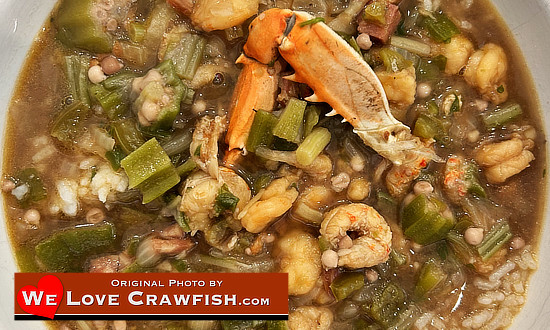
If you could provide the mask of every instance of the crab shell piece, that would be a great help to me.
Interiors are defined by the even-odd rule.
[[[233,96],[229,113],[230,115],[230,122],[226,136],[226,142],[230,150],[235,149],[244,149],[254,118],[256,110],[272,111],[275,105],[276,92],[278,88],[279,72],[276,68],[271,68],[251,58],[242,55],[237,59],[237,63],[243,63],[243,68],[238,79]]]
[[[373,70],[351,46],[327,25],[321,22],[312,24],[301,24],[314,18],[308,13],[274,8],[261,13],[250,25],[249,37],[243,49],[245,53],[263,63],[271,63],[278,53],[294,68],[295,74],[284,78],[307,84],[315,93],[306,100],[313,102],[326,102],[339,114],[355,128],[355,132],[371,147],[381,155],[398,165],[414,161],[421,155],[429,160],[435,156],[433,150],[425,147],[418,138],[413,136],[408,127],[393,117],[383,87]]]

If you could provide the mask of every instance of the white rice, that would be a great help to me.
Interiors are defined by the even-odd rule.
[[[500,267],[489,276],[489,281],[494,282],[499,280],[505,275],[514,269],[516,266],[515,262],[508,260]]]

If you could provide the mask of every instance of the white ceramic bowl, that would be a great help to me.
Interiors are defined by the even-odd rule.
[[[548,59],[550,54],[550,0],[492,0],[508,25],[523,52],[529,69],[533,77],[543,113],[545,132],[550,132],[550,93],[550,63]],[[2,79],[0,87],[0,131],[4,131],[6,110],[13,91],[15,82],[28,50],[35,36],[47,18],[57,0],[0,0],[0,75]],[[550,226],[544,226],[541,240],[539,257],[540,267],[531,280],[527,303],[513,324],[512,329],[549,329],[550,318]],[[45,328],[43,322],[13,321],[14,302],[13,274],[17,271],[2,216],[0,216],[0,290],[4,294],[0,301],[0,329],[32,329]],[[550,221],[550,210],[546,209],[545,222]],[[0,214],[3,214],[3,202],[0,208]],[[3,151],[3,142],[0,147]]]

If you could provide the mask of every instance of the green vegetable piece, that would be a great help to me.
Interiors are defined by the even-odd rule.
[[[255,330],[264,329],[266,326],[266,321],[254,320],[223,320],[221,321],[222,329],[225,330]]]
[[[441,13],[433,13],[433,17],[426,17],[423,22],[424,26],[428,32],[431,38],[438,42],[443,42],[448,43],[452,37],[460,33],[460,31],[457,27],[445,14]]]
[[[387,72],[397,72],[402,70],[412,65],[412,63],[404,58],[401,54],[388,48],[383,48],[379,51],[379,55],[385,67]]]
[[[273,129],[273,135],[290,142],[297,143],[301,141],[303,125],[303,119],[307,102],[302,100],[291,98],[280,116],[279,120]]]
[[[137,186],[154,175],[173,166],[168,156],[164,151],[156,139],[152,138],[145,143],[122,160],[121,164],[129,178],[129,187],[133,188]]]
[[[426,114],[420,114],[417,119],[414,126],[413,133],[416,136],[424,138],[434,138],[438,137],[439,138],[446,135],[445,129],[442,124],[441,121],[433,116]]]
[[[386,0],[374,0],[364,8],[363,17],[366,21],[369,21],[375,23],[382,26],[386,24],[386,15],[388,4]]]
[[[175,70],[182,79],[192,80],[203,57],[204,51],[207,43],[205,38],[187,31],[181,31],[173,28],[174,32],[167,34],[167,49],[164,58],[165,60],[169,59],[172,60],[175,66]]]
[[[481,118],[486,128],[489,129],[499,126],[501,126],[513,120],[522,115],[523,111],[520,105],[516,103],[512,103],[507,105],[503,107],[498,107],[493,110],[488,110],[481,114]]]
[[[426,43],[409,38],[397,36],[393,35],[390,40],[390,45],[395,47],[400,48],[415,54],[426,57],[430,55],[431,51],[431,47]]]
[[[271,182],[274,178],[274,174],[270,172],[262,174],[255,179],[253,184],[252,186],[254,194],[256,194],[262,189],[266,188]]]
[[[105,222],[93,225],[80,225],[73,228],[56,232],[36,245],[35,250],[37,257],[48,271],[61,272],[73,272],[82,271],[83,263],[88,256],[100,253],[109,248],[113,243],[116,237],[115,228],[112,224]]]
[[[322,17],[315,17],[315,18],[302,22],[298,25],[301,27],[303,27],[315,24],[322,22],[324,23],[325,21],[326,20]]]
[[[378,211],[379,210],[384,214],[395,214],[395,213],[397,209],[397,203],[395,199],[389,194],[386,192],[378,190],[376,193],[377,203],[376,203]]]
[[[325,148],[329,143],[331,139],[331,134],[329,130],[323,127],[317,127],[309,134],[299,146],[296,151],[296,159],[301,165],[306,166],[312,164],[315,159]]]
[[[457,258],[461,262],[466,265],[473,263],[475,259],[474,256],[474,252],[471,246],[464,239],[463,235],[459,234],[461,233],[455,229],[453,229],[446,235],[446,240],[448,244],[451,248]]]
[[[331,283],[330,287],[333,294],[335,298],[339,301],[344,299],[351,295],[351,294],[364,286],[364,276],[362,273],[354,272],[348,272],[340,275]]]
[[[17,187],[24,185],[26,185],[28,189],[27,193],[18,201],[21,206],[25,207],[29,205],[30,203],[39,201],[47,197],[47,192],[44,186],[37,170],[33,168],[26,168],[17,173],[17,174],[12,180]]]
[[[175,216],[176,221],[180,226],[183,230],[183,231],[188,233],[192,231],[191,230],[189,224],[189,218],[182,212],[177,212],[176,217]]]
[[[177,259],[172,259],[170,262],[170,263],[173,267],[175,269],[179,272],[189,272],[190,270],[190,269],[187,262],[185,260]]]
[[[501,85],[497,88],[497,92],[500,93],[504,93],[505,89],[503,85]]]
[[[113,137],[116,141],[116,145],[120,147],[122,151],[127,155],[137,149],[146,142],[144,139],[141,132],[137,128],[137,124],[134,119],[130,118],[117,121],[111,124]]]
[[[109,119],[113,120],[120,117],[125,113],[127,109],[127,105],[125,101],[121,90],[110,91],[106,89],[103,85],[99,84],[95,84],[90,86],[89,93],[95,103],[99,104],[102,108]]]
[[[90,108],[90,98],[88,94],[88,81],[89,59],[87,56],[71,55],[65,57],[65,68],[70,91],[73,101],[79,101]]]
[[[255,152],[259,146],[268,146],[272,144],[273,138],[273,129],[279,120],[272,114],[262,110],[256,112],[248,137],[246,145],[246,149],[251,152]]]
[[[267,330],[287,330],[289,329],[286,321],[282,320],[270,320],[266,321],[266,326]]]
[[[131,41],[138,44],[143,42],[145,38],[147,30],[145,24],[138,22],[133,21],[135,22],[130,22],[128,26],[128,35]]]
[[[321,252],[323,252],[332,248],[331,244],[326,237],[322,236],[320,236],[318,240],[319,244],[319,245]]]
[[[196,167],[196,165],[195,161],[191,158],[189,158],[186,162],[176,168],[177,172],[180,177],[185,177],[189,175]]]
[[[69,0],[63,0],[59,6],[57,13],[53,22],[57,29],[57,33],[56,37],[64,44],[69,47],[76,47],[96,53],[110,53],[112,48],[112,38],[108,33],[104,32],[104,28],[99,21],[92,13],[97,8],[96,1],[92,0],[81,0],[77,1]]]
[[[402,225],[405,235],[411,238],[417,243],[424,245],[435,242],[444,238],[454,225],[454,219],[443,217],[442,212],[448,207],[443,202],[434,197],[429,197],[424,194],[420,194],[411,201],[403,210]]]
[[[407,260],[406,256],[392,248],[390,252],[390,259],[394,261],[396,265],[401,266],[405,264]]]
[[[175,167],[170,163],[171,166],[165,169],[159,171],[138,185],[137,187],[141,192],[143,196],[142,203],[146,204],[161,196],[167,191],[179,183],[181,179]]]
[[[315,105],[308,105],[306,108],[304,115],[304,132],[303,136],[304,138],[308,136],[312,131],[314,127],[318,124],[321,112],[321,108]]]
[[[116,171],[116,170],[120,169],[121,165],[120,163],[122,160],[126,155],[121,149],[116,146],[115,147],[115,148],[106,152],[105,157],[109,162],[110,163],[112,168]]]
[[[235,209],[240,199],[231,192],[228,187],[227,184],[223,184],[218,193],[215,200],[214,210],[216,215],[217,216],[226,210],[233,212]]]
[[[386,328],[388,328],[396,319],[401,309],[405,307],[405,294],[401,288],[392,282],[388,282],[382,287],[376,290],[373,300],[367,310],[368,315],[379,324]]]
[[[440,265],[433,260],[428,260],[422,267],[418,278],[416,284],[414,292],[416,297],[420,298],[425,297],[428,293],[434,289],[443,281],[447,278],[447,275]]]
[[[440,69],[440,60],[436,61],[433,59],[427,59],[421,58],[416,67],[416,80],[419,82],[435,80],[440,77],[441,73],[445,69]],[[446,57],[445,60],[446,62]]]
[[[75,144],[74,140],[79,133],[82,133],[82,128],[83,122],[90,116],[90,108],[80,101],[76,101],[65,107],[55,116],[51,130],[51,135],[56,138],[61,142],[67,145]]]
[[[484,238],[482,242],[477,246],[477,250],[483,261],[488,260],[492,256],[508,242],[512,238],[513,234],[511,233],[509,225],[507,221],[503,221],[493,226]]]

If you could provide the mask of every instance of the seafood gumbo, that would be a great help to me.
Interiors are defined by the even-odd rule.
[[[8,114],[2,185],[8,227],[20,270],[30,272],[287,272],[289,280],[289,321],[54,321],[51,326],[62,329],[441,329],[474,328],[495,329],[508,327],[525,302],[529,276],[537,267],[536,253],[545,193],[545,142],[534,87],[513,39],[490,3],[482,0],[195,0],[61,0],[36,39],[21,74]]]

